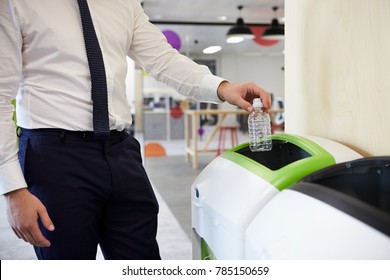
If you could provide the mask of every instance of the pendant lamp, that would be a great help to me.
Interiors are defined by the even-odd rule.
[[[284,39],[284,26],[280,25],[278,20],[276,16],[276,13],[278,9],[277,5],[272,8],[274,12],[274,18],[273,18],[270,26],[266,29],[262,35],[262,39],[267,40],[280,40]]]
[[[226,36],[226,42],[229,43],[238,43],[244,41],[244,40],[253,39],[255,36],[247,25],[246,26],[243,19],[241,16],[241,11],[243,7],[241,4],[238,8],[239,12],[240,12],[240,16],[237,20],[235,25],[229,29],[229,30]]]

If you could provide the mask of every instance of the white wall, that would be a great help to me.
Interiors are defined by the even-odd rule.
[[[284,66],[284,56],[280,53],[276,55],[272,53],[271,55],[267,54],[263,54],[259,56],[250,56],[243,54],[230,54],[222,55],[220,63],[221,68],[219,72],[219,75],[233,82],[255,82],[261,87],[279,97],[284,97],[284,72],[282,69]]]
[[[285,67],[284,56],[282,52],[284,48],[284,41],[281,41],[275,45],[267,47],[258,45],[258,51],[254,52],[245,52],[245,46],[237,45],[237,52],[233,52],[225,53],[222,51],[219,53],[211,55],[202,55],[195,58],[198,59],[210,60],[215,59],[217,62],[217,75],[222,77],[232,82],[254,82],[269,92],[273,93],[277,97],[284,97],[285,83],[284,71],[281,69]]]

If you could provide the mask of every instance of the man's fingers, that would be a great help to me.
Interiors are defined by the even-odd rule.
[[[248,112],[251,112],[253,110],[252,105],[253,104],[251,104],[243,99],[242,99],[239,105],[242,109]]]
[[[264,108],[269,109],[271,106],[271,98],[270,94],[263,89],[258,86],[255,84],[251,84],[252,88],[252,92],[256,94],[257,96],[261,98],[262,102]]]
[[[242,108],[250,112],[252,108],[252,106],[251,102],[253,102],[253,99],[257,98],[261,98],[264,109],[267,110],[271,107],[271,99],[270,94],[256,84],[254,83],[247,83],[243,84],[238,84],[242,86],[241,87],[240,93],[242,97],[249,104],[243,103],[242,104],[241,108]]]
[[[271,99],[270,94],[269,94],[263,90],[262,90],[260,95],[263,101],[263,104],[265,108],[270,109],[271,105]]]
[[[28,237],[29,243],[30,243],[35,246],[42,247],[48,247],[51,245],[49,240],[48,240],[44,237],[39,229],[39,228],[36,229],[30,232],[28,232]]]
[[[25,227],[24,227],[19,230],[17,230],[17,235],[21,237],[24,241],[29,243],[34,246],[43,247],[49,247],[50,245],[50,241],[45,238],[41,232],[39,228],[38,223],[35,223],[37,224]]]
[[[39,228],[38,223],[22,226],[21,227],[17,229],[13,229],[16,235],[20,238],[34,246],[43,247],[49,247],[50,245],[50,241],[45,238]]]

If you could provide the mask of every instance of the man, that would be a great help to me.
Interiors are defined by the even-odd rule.
[[[88,4],[104,62],[106,90],[108,97],[108,134],[101,135],[96,132],[94,119],[96,115],[91,97],[92,64],[86,47],[88,39],[84,38],[85,28],[78,5],[86,5],[85,0],[0,0],[0,191],[6,198],[10,225],[18,237],[32,244],[39,259],[94,259],[98,243],[106,259],[160,259],[156,238],[158,205],[142,165],[139,143],[123,130],[131,124],[131,116],[125,93],[126,55],[146,69],[149,74],[185,95],[200,101],[217,103],[226,101],[251,112],[251,99],[260,96],[266,109],[270,106],[270,95],[253,83],[234,84],[212,75],[206,67],[198,65],[180,54],[167,43],[164,36],[151,24],[136,0],[90,0]],[[13,108],[10,102],[16,97],[17,103],[17,117],[20,128],[18,149],[16,145],[16,135],[12,118]]]

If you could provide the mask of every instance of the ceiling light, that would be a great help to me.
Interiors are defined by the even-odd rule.
[[[280,25],[278,20],[276,16],[276,11],[277,13],[278,7],[276,6],[273,7],[274,14],[274,18],[273,18],[270,26],[266,29],[262,35],[262,39],[267,40],[280,40],[284,39],[284,26]]]
[[[203,51],[204,54],[212,54],[217,52],[221,50],[222,49],[221,46],[212,46],[205,48]]]
[[[244,39],[242,36],[231,36],[227,38],[226,41],[228,43],[239,43],[245,40]]]
[[[236,24],[229,30],[226,36],[227,37],[226,42],[229,43],[238,43],[248,39],[252,39],[255,37],[249,27],[245,25],[243,18],[241,16],[241,11],[243,7],[242,5],[238,6],[238,8],[240,12],[240,16],[237,20]]]

